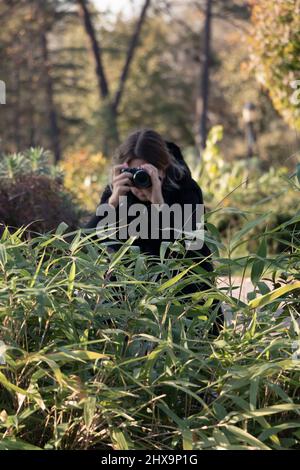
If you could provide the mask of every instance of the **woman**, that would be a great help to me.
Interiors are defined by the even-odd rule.
[[[107,185],[101,197],[97,212],[105,207],[113,208],[116,212],[116,221],[120,222],[121,205],[126,201],[126,210],[130,211],[130,207],[134,204],[142,204],[146,215],[145,224],[148,228],[148,237],[137,236],[133,244],[139,246],[142,253],[159,257],[161,244],[164,239],[164,233],[161,226],[158,231],[158,237],[152,237],[150,227],[160,219],[153,220],[153,207],[163,207],[162,205],[169,207],[175,204],[179,204],[183,214],[186,207],[192,208],[191,221],[192,230],[197,229],[197,216],[196,205],[203,205],[202,191],[196,182],[192,178],[191,173],[185,162],[178,146],[171,142],[164,141],[160,134],[151,129],[142,129],[131,133],[124,143],[117,148],[114,158],[115,164],[113,168],[112,184]],[[185,256],[199,263],[204,272],[213,272],[213,267],[211,256],[211,252],[205,243],[200,249],[187,249]],[[151,181],[148,187],[137,187],[132,173],[127,171],[134,168],[143,169],[149,176]],[[181,292],[190,293],[209,288],[209,283],[199,282],[184,287]],[[96,228],[103,220],[104,214],[92,216],[85,228]],[[171,224],[170,241],[175,241],[174,220]],[[119,230],[121,223],[115,233],[116,239],[121,239]],[[127,221],[128,225],[133,221],[132,216],[128,216]],[[117,241],[113,245],[114,250],[119,247]],[[172,256],[169,250],[167,255]]]

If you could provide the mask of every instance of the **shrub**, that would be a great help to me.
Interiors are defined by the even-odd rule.
[[[54,233],[44,233],[24,240],[25,229],[3,231],[0,246],[0,449],[187,449],[300,449],[299,412],[300,355],[299,350],[299,300],[300,284],[299,229],[300,213],[294,210],[293,217],[277,227],[267,225],[270,215],[261,209],[258,217],[239,208],[226,207],[208,215],[209,244],[215,251],[215,272],[207,273],[187,259],[165,258],[163,247],[158,260],[143,255],[128,241],[113,255],[90,233],[81,232],[65,233],[66,225],[61,223]],[[10,217],[13,201],[26,222],[36,207],[46,216],[54,217],[59,198],[64,194],[59,174],[37,163],[37,153],[30,158],[10,157],[2,167],[1,194],[7,186],[10,196],[0,205],[3,217]],[[254,286],[245,303],[232,294],[241,286],[235,285],[232,276],[237,269],[249,272]],[[218,338],[209,333],[216,314],[212,307],[214,300],[221,300],[230,314]],[[221,235],[214,221],[216,214],[221,218],[227,216],[229,210],[239,215],[238,224],[227,239]],[[290,226],[293,235],[288,244],[289,250],[271,258],[268,248],[273,241],[282,240]],[[183,295],[182,287],[205,279],[210,287],[205,291]],[[217,288],[214,279],[226,275],[229,286]],[[250,255],[240,250],[254,239],[256,243]],[[298,192],[298,182],[294,176],[284,180]],[[169,247],[176,253],[182,248],[178,242]]]
[[[59,224],[64,221],[72,229],[78,227],[80,215],[80,211],[77,207],[73,198],[69,192],[63,187],[62,174],[48,164],[48,153],[40,149],[33,149],[23,154],[17,154],[5,156],[0,163],[0,223],[9,226],[13,229],[20,227],[29,225],[28,229],[33,232],[41,233],[56,229]]]
[[[274,106],[281,114],[287,123],[296,130],[300,130],[299,67],[300,37],[299,31],[300,13],[300,4],[299,0],[283,0],[275,2],[271,0],[251,0],[252,6],[251,57],[252,65],[258,81],[268,90]]]
[[[262,214],[269,213],[268,224],[268,230],[275,230],[281,223],[290,221],[297,214],[299,206],[299,199],[300,165],[293,174],[286,166],[276,168],[272,167],[263,172],[259,158],[246,159],[233,162],[226,162],[223,155],[221,155],[218,143],[222,138],[222,126],[215,126],[210,132],[206,148],[201,162],[193,171],[194,176],[205,191],[204,195],[208,210],[212,212],[211,219],[225,238],[230,239],[236,231],[242,228],[245,219],[250,221]],[[273,254],[279,253],[288,246],[294,235],[295,230],[299,230],[299,225],[287,224],[285,233],[281,232],[282,240],[273,239],[268,241]],[[265,219],[263,223],[257,226],[256,232],[245,248],[251,251],[256,250],[258,246],[256,241],[264,225]]]
[[[187,270],[188,260],[163,259],[155,263],[126,243],[113,255],[89,236],[78,231],[70,246],[60,225],[55,235],[43,235],[22,243],[22,233],[3,233],[0,248],[0,337],[2,342],[0,364],[0,449],[23,449],[34,447],[49,449],[268,449],[299,449],[299,362],[297,350],[299,345],[299,305],[298,296],[300,284],[293,276],[299,266],[299,253],[292,258],[279,258],[274,272],[277,288],[271,292],[261,278],[269,261],[262,251],[255,257],[242,259],[244,264],[256,262],[252,267],[257,286],[250,303],[245,304],[232,296],[232,284],[228,289],[212,287],[206,291],[184,296],[176,295],[183,284],[191,282],[203,275],[199,266]],[[209,336],[209,316],[214,316],[209,306],[214,298],[222,299],[230,306],[232,319],[217,338]],[[232,271],[236,262],[219,258],[217,272]],[[275,273],[286,270],[285,281]],[[199,304],[200,299],[206,300],[204,305]]]

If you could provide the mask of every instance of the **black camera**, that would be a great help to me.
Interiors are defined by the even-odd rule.
[[[135,187],[143,189],[151,187],[152,185],[151,177],[150,176],[145,170],[137,168],[122,168],[120,173],[128,172],[132,174],[133,175],[132,180]]]

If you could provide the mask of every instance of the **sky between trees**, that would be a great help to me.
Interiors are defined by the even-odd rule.
[[[99,10],[103,10],[110,9],[112,13],[112,17],[121,12],[122,12],[124,18],[132,16],[141,5],[141,0],[94,0],[94,4]]]

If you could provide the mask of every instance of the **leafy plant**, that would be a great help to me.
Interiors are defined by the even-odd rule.
[[[10,226],[12,230],[27,225],[30,231],[39,233],[51,230],[55,230],[60,223],[64,222],[74,229],[78,227],[81,211],[77,206],[73,196],[63,187],[62,172],[49,164],[49,152],[39,148],[29,150],[23,153],[8,155],[4,156],[0,163],[0,224]]]
[[[144,256],[127,241],[114,255],[90,233],[73,232],[71,244],[65,225],[60,225],[55,234],[46,234],[24,242],[21,230],[11,235],[7,229],[3,234],[0,247],[0,312],[1,316],[0,415],[0,448],[5,449],[39,448],[48,449],[227,449],[299,449],[299,360],[296,346],[299,342],[299,300],[299,283],[295,277],[299,270],[299,249],[292,258],[284,256],[276,260],[273,270],[274,291],[262,280],[270,261],[264,248],[255,257],[231,258],[217,258],[216,275],[230,274],[237,265],[245,267],[259,261],[261,265],[255,268],[255,290],[249,303],[244,303],[232,295],[235,286],[231,283],[227,288],[215,288],[213,275],[201,271],[201,266],[193,266],[188,259],[154,259]],[[218,337],[211,337],[209,332],[215,313],[211,307],[213,299],[219,299],[230,308],[231,317]],[[204,277],[211,283],[206,291],[187,295],[181,294],[182,285]],[[222,251],[233,251],[254,227],[254,222],[240,233],[230,247],[220,244],[215,235],[210,238]],[[285,280],[280,276],[285,270]]]
[[[219,148],[219,143],[223,135],[222,126],[216,126],[211,129],[208,138],[207,145],[199,165],[193,168],[193,176],[205,191],[204,198],[211,213],[211,219],[224,238],[230,239],[236,231],[242,228],[245,220],[254,220],[262,214],[268,213],[268,230],[275,229],[285,223],[285,230],[280,232],[280,237],[273,237],[268,240],[269,247],[273,254],[288,248],[288,247],[300,226],[287,223],[298,213],[299,190],[298,169],[292,173],[284,166],[278,168],[272,167],[267,171],[262,171],[260,159],[255,158],[227,163]],[[262,224],[257,226],[256,236],[249,240],[249,244],[243,246],[252,252],[257,249],[257,240],[263,228]]]
[[[299,75],[299,68],[300,36],[299,32],[300,8],[300,4],[299,0],[283,0],[275,2],[268,0],[252,0],[252,21],[253,25],[251,37],[252,54],[251,57],[258,81],[268,90],[274,106],[281,114],[291,127],[299,130],[300,126],[300,105],[299,92],[300,88]]]

